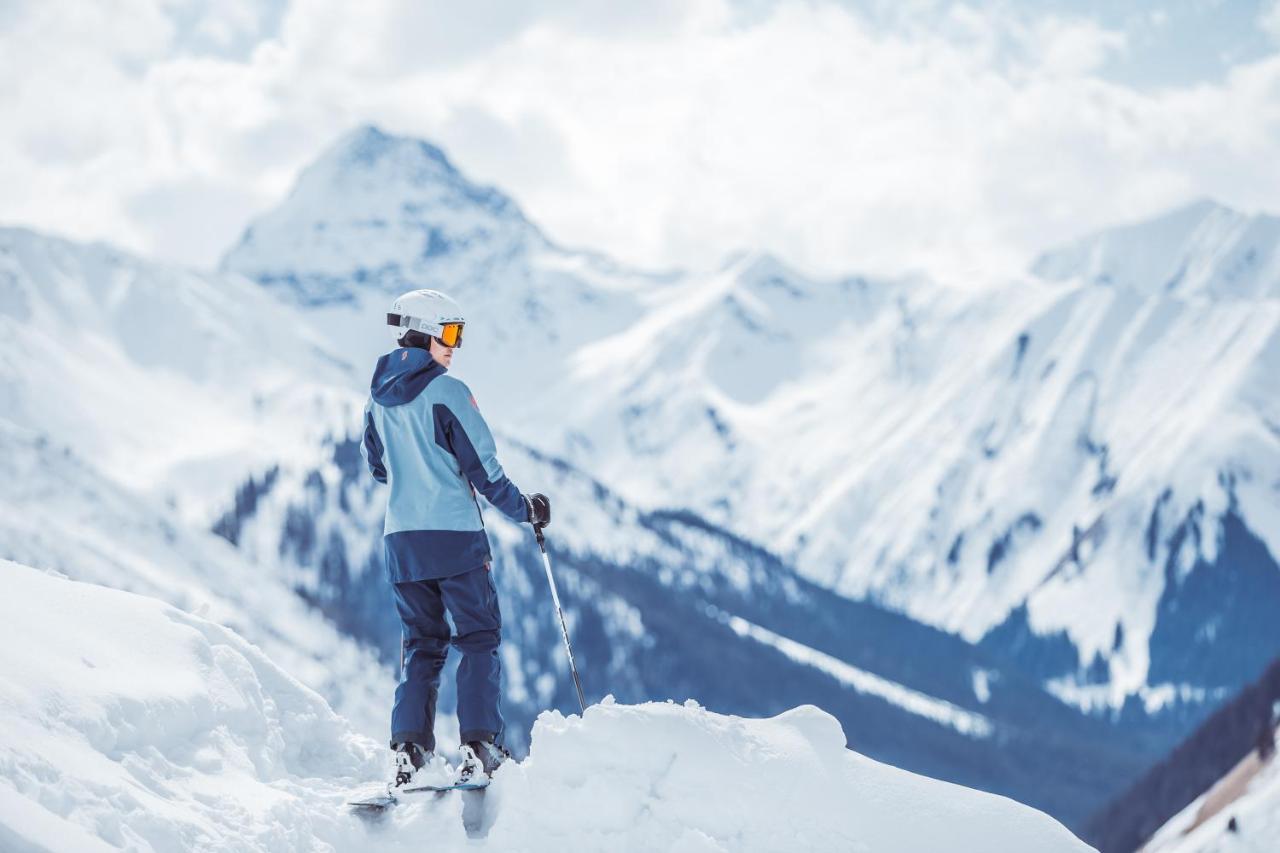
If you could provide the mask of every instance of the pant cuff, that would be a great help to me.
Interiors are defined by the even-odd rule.
[[[433,733],[420,732],[397,732],[392,734],[390,745],[394,749],[397,743],[413,743],[418,745],[428,752],[434,752],[435,740]]]
[[[497,733],[485,730],[468,730],[460,732],[460,739],[463,744],[474,741],[484,741],[498,743]]]

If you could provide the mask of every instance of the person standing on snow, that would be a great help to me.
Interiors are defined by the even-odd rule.
[[[402,627],[402,666],[391,718],[391,745],[395,758],[395,786],[406,785],[435,755],[434,719],[440,678],[450,643],[463,655],[457,673],[457,712],[463,746],[462,782],[489,775],[508,755],[502,744],[504,723],[500,708],[500,610],[491,571],[491,554],[475,491],[514,521],[545,525],[549,520],[549,500],[541,494],[523,495],[501,469],[491,433],[467,385],[446,374],[456,348],[461,346],[465,318],[456,302],[434,290],[416,290],[398,297],[386,318],[399,348],[378,359],[365,412],[364,452],[373,478],[390,486],[384,529],[385,564]],[[452,638],[445,611],[451,615],[457,632]]]

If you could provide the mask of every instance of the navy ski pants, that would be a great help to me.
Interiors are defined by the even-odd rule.
[[[400,682],[396,689],[391,724],[391,743],[413,742],[430,751],[435,749],[434,722],[439,683],[450,643],[462,654],[457,674],[457,711],[462,742],[487,739],[501,744],[504,723],[500,708],[500,645],[501,619],[496,590],[487,564],[452,577],[393,584],[395,600],[402,627],[402,661]],[[452,637],[445,616],[446,608],[457,631]]]

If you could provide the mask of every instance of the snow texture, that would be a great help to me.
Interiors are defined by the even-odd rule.
[[[317,694],[301,685],[234,632],[147,597],[72,581],[6,561],[0,564],[6,587],[0,613],[0,848],[20,850],[315,850],[419,849],[428,838],[435,850],[776,850],[780,849],[1074,851],[1089,849],[1051,818],[1006,799],[913,775],[847,751],[839,723],[814,707],[801,707],[764,721],[712,714],[692,703],[621,706],[608,699],[581,718],[550,712],[538,719],[528,760],[499,770],[485,800],[483,821],[470,839],[463,826],[461,797],[408,803],[371,824],[342,805],[353,790],[387,771],[385,749],[352,731]]]

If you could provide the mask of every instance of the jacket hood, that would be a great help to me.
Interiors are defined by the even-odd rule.
[[[414,347],[402,347],[379,358],[374,371],[371,383],[371,395],[374,401],[383,406],[397,406],[411,402],[437,377],[445,373],[446,369],[432,358],[426,350]]]

